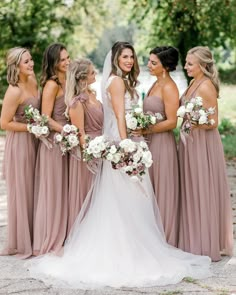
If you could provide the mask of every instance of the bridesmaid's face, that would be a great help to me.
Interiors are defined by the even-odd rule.
[[[134,56],[132,50],[130,48],[126,48],[122,50],[121,54],[118,58],[118,65],[121,70],[125,73],[129,73],[131,71],[134,64]]]
[[[87,84],[89,85],[95,82],[96,80],[96,73],[95,69],[93,65],[90,65],[89,68],[89,70],[87,78]]]
[[[196,77],[200,75],[202,75],[202,71],[199,65],[199,61],[198,61],[197,57],[196,57],[192,54],[187,54],[186,59],[186,61],[184,69],[186,70],[189,77]]]
[[[150,74],[154,76],[158,76],[163,74],[164,67],[162,65],[158,57],[154,54],[150,54],[149,60],[147,65],[149,70]]]
[[[68,53],[64,48],[60,53],[60,60],[57,66],[58,73],[59,72],[66,73],[68,66],[70,62],[70,57]]]
[[[34,62],[31,55],[28,51],[27,51],[22,54],[22,56],[19,65],[20,74],[26,75],[26,76],[35,74],[34,73],[34,69],[33,71],[34,66]]]

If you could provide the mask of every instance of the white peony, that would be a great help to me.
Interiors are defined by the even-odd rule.
[[[144,141],[140,141],[139,143],[140,147],[144,149],[148,149],[148,146],[146,142]]]
[[[152,125],[156,124],[156,119],[158,119],[154,116],[151,116],[150,120]]]
[[[37,134],[37,126],[32,126],[31,131],[33,134]]]
[[[179,107],[179,109],[177,111],[177,116],[183,118],[185,115],[186,111],[185,106],[183,106]]]
[[[132,152],[136,150],[136,143],[134,142],[130,139],[125,139],[123,140],[119,143],[120,147],[124,149],[126,153],[127,152]]]
[[[160,113],[156,113],[155,115],[157,119],[158,120],[162,120],[163,118],[162,114]]]
[[[77,131],[77,127],[75,125],[71,125],[71,131]]]
[[[113,162],[118,163],[119,162],[121,158],[121,154],[119,153],[117,153],[113,155]]]
[[[142,161],[148,169],[150,166],[151,168],[152,162],[153,164],[152,155],[150,151],[145,151],[144,153],[143,151]]]
[[[198,123],[201,124],[206,124],[207,122],[207,116],[203,115],[199,118],[199,119]]]
[[[140,152],[136,152],[133,156],[133,161],[136,163],[139,161],[142,156],[142,153]]]
[[[210,114],[214,114],[215,112],[215,107],[211,107],[209,108],[208,109],[208,113]]]

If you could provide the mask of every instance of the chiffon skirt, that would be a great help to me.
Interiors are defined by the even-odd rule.
[[[86,199],[69,237],[66,242],[62,256],[58,256],[50,254],[33,259],[27,263],[31,276],[42,280],[46,283],[58,287],[66,287],[86,289],[100,288],[109,286],[118,288],[124,286],[135,287],[174,284],[180,281],[185,277],[202,278],[210,275],[210,258],[205,256],[196,256],[177,249],[167,244],[165,239],[159,212],[155,200],[149,176],[145,176],[142,182],[132,182],[128,176],[112,168],[110,162],[104,161],[89,194]]]

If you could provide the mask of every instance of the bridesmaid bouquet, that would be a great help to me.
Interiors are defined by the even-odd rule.
[[[210,125],[214,125],[215,121],[214,119],[209,119],[209,115],[211,115],[215,113],[215,107],[205,108],[203,106],[203,101],[202,97],[197,96],[199,97],[192,98],[188,101],[185,102],[185,105],[179,107],[177,111],[177,116],[181,118],[185,118],[186,119],[183,124],[181,128],[181,129],[184,133],[189,134],[191,133],[192,125],[193,124],[197,124],[201,125],[205,124]]]
[[[62,155],[65,155],[66,153],[79,145],[79,137],[80,135],[79,130],[76,126],[68,124],[67,124],[65,125],[64,125],[62,130],[61,133],[55,133],[54,138],[54,142],[59,145]]]
[[[148,113],[144,113],[141,107],[136,107],[130,112],[126,113],[126,117],[125,115],[126,120],[126,124],[129,131],[139,129],[144,129],[148,127],[149,125],[153,125],[157,123],[158,120],[162,120],[163,118],[163,116],[159,113],[157,113],[153,115]]]
[[[153,162],[151,153],[148,148],[147,144],[143,141],[135,142],[130,139],[125,139],[117,143],[106,140],[104,136],[99,136],[94,139],[89,141],[84,147],[84,161],[90,161],[95,160],[100,158],[108,160],[111,164],[113,169],[117,169],[129,175],[132,180],[135,181],[141,180],[143,175],[146,173],[146,169],[150,167]]]
[[[46,137],[49,135],[50,131],[48,125],[48,117],[45,115],[40,115],[40,114],[39,110],[35,108],[31,105],[29,105],[24,108],[24,115],[26,119],[27,123],[27,128],[29,132],[33,134],[38,138],[42,137]]]

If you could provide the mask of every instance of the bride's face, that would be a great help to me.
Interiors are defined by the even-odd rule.
[[[125,73],[129,73],[131,70],[134,64],[134,56],[132,50],[130,48],[126,48],[122,50],[121,54],[118,58],[118,65],[121,70]]]

